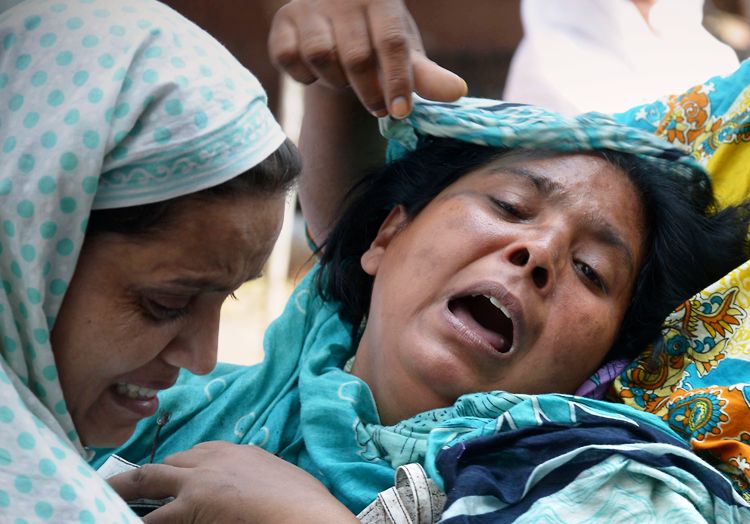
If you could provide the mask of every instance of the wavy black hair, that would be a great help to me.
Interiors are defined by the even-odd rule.
[[[606,150],[586,153],[603,159],[627,175],[640,195],[647,229],[644,258],[635,285],[631,302],[622,322],[617,338],[606,358],[633,358],[659,336],[663,320],[678,305],[746,260],[748,254],[747,233],[750,224],[748,204],[718,210],[712,195],[712,189],[701,172],[671,161]],[[426,145],[366,177],[349,192],[343,212],[322,248],[318,287],[323,296],[340,304],[340,315],[358,329],[367,318],[374,279],[360,267],[360,256],[367,250],[389,212],[396,205],[402,205],[410,218],[414,217],[438,194],[457,179],[507,154],[520,155],[527,159],[546,158],[561,154],[553,151],[518,151],[475,145],[444,138],[434,138]]]

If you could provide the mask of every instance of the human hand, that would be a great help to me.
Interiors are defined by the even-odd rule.
[[[425,98],[441,101],[452,101],[466,94],[467,88],[463,79],[433,62],[425,56],[419,32],[410,14],[401,0],[293,0],[281,7],[274,17],[269,37],[269,53],[276,66],[301,82],[307,84],[318,82],[334,88],[351,87],[365,108],[374,115],[380,117],[389,113],[395,118],[403,118],[411,112],[411,93],[415,91]]]
[[[335,499],[319,481],[301,469],[255,446],[240,445],[217,441],[200,444],[190,450],[170,456],[161,464],[149,464],[135,470],[111,477],[108,482],[125,501],[140,498],[159,499],[174,496],[175,500],[146,515],[143,519],[147,524],[173,524],[229,522],[276,523],[298,523],[359,522],[340,502]]]

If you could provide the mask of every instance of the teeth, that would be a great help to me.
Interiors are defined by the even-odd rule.
[[[491,303],[494,306],[502,312],[506,317],[510,319],[510,315],[506,308],[494,297],[484,295]]]
[[[146,400],[157,396],[158,390],[125,383],[118,383],[116,386],[116,390],[118,394],[127,396],[132,399]]]

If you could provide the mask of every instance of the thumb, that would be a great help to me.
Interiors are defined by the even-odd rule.
[[[430,60],[426,56],[416,51],[412,51],[412,63],[415,91],[421,96],[427,99],[445,102],[451,102],[467,94],[468,88],[466,83],[461,77]]]

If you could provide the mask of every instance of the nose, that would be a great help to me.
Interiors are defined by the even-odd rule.
[[[520,242],[510,246],[507,252],[507,260],[513,265],[523,269],[530,279],[537,290],[547,292],[553,288],[556,280],[556,261],[560,256],[559,242],[551,235],[546,235]]]
[[[190,318],[186,325],[170,342],[162,352],[161,357],[164,361],[173,366],[187,369],[197,375],[204,375],[213,370],[217,361],[219,322],[219,307],[214,311],[208,311],[203,314],[196,314],[194,318]]]

